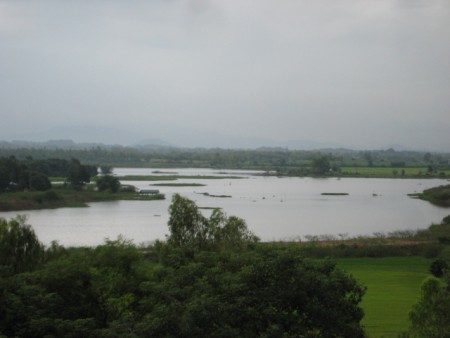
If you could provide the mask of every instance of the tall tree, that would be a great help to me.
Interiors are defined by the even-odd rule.
[[[172,198],[172,202],[169,208],[169,218],[168,225],[170,233],[169,239],[169,243],[173,244],[176,246],[187,246],[191,245],[196,246],[203,246],[212,235],[208,228],[207,219],[202,215],[197,206],[193,201],[178,194],[174,194]]]
[[[72,159],[70,163],[70,167],[69,174],[67,178],[67,180],[72,187],[76,189],[81,189],[85,184],[90,182],[91,175],[90,174],[86,167],[85,167],[76,159]]]
[[[317,175],[324,175],[329,173],[331,168],[330,161],[328,157],[324,155],[319,155],[321,156],[318,156],[312,160],[311,168],[312,174]]]
[[[26,216],[18,216],[8,221],[0,218],[0,276],[3,274],[13,274],[29,270],[36,266],[42,260],[44,253],[44,246],[39,240],[31,226],[26,223]]]
[[[168,224],[170,232],[169,243],[179,247],[188,246],[199,249],[206,248],[237,248],[251,242],[255,242],[259,240],[247,227],[245,221],[237,217],[233,216],[228,217],[220,209],[215,209],[209,218],[204,217],[199,210],[195,202],[179,195],[175,194],[172,199],[172,203],[169,208],[170,217]]]
[[[421,290],[421,297],[410,313],[410,319],[412,324],[411,328],[411,332],[414,337],[441,338],[450,338],[450,293],[449,274],[446,277],[446,283],[439,279],[434,277],[428,278],[423,284]]]

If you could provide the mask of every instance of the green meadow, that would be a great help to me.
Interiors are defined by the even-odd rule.
[[[341,167],[341,171],[342,175],[346,176],[357,177],[359,176],[364,177],[380,177],[384,178],[407,177],[411,178],[424,177],[431,177],[436,178],[436,175],[427,175],[427,168],[421,167],[407,167],[403,168],[399,167],[396,168],[392,167]],[[445,178],[446,177],[450,176],[450,170],[439,170],[439,173],[443,173]]]
[[[365,312],[365,316],[362,321],[363,326],[364,326],[369,337],[397,337],[403,332],[407,331],[409,326],[408,314],[413,304],[417,302],[420,292],[420,287],[424,279],[429,275],[428,268],[431,260],[421,257],[387,257],[383,258],[353,258],[337,259],[337,266],[351,274],[361,283],[368,288],[361,304]]]

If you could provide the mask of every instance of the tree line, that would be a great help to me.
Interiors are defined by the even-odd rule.
[[[29,158],[22,160],[18,160],[15,156],[6,157],[0,158],[0,192],[11,192],[28,190],[29,191],[46,191],[52,187],[48,177],[62,177],[72,187],[78,189],[82,187],[85,183],[90,182],[91,177],[97,175],[97,167],[92,165],[82,165],[79,160],[75,159],[68,160],[62,159],[40,159],[36,160]]]
[[[83,149],[4,147],[0,146],[0,157],[14,156],[23,160],[31,157],[38,159],[56,158],[69,160],[75,158],[87,164],[96,165],[162,167],[196,167],[242,169],[275,170],[282,174],[309,175],[314,173],[313,163],[316,159],[325,158],[331,164],[329,168],[336,172],[340,167],[394,167],[399,168],[418,167],[425,168],[425,171],[431,173],[449,168],[450,154],[446,153],[434,153],[414,151],[397,151],[393,149],[366,151],[357,151],[345,149],[329,149],[314,151],[280,149],[282,148],[242,149],[199,149],[163,148],[99,147],[101,146]]]

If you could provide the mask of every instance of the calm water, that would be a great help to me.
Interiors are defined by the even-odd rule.
[[[124,201],[93,203],[87,208],[69,208],[20,212],[29,216],[29,223],[32,224],[41,241],[48,245],[53,239],[66,246],[97,245],[102,243],[106,238],[115,239],[121,234],[138,244],[165,238],[167,232],[168,209],[172,193],[177,192],[195,201],[199,207],[221,207],[229,215],[235,215],[245,219],[249,227],[263,240],[287,240],[303,238],[307,235],[339,234],[358,235],[369,235],[375,232],[388,232],[400,230],[425,228],[433,222],[437,222],[450,213],[450,209],[437,207],[426,202],[409,198],[407,194],[421,191],[430,187],[447,184],[447,180],[371,179],[347,178],[340,179],[286,178],[252,176],[250,171],[195,169],[158,169],[165,175],[169,172],[184,175],[238,175],[245,178],[212,180],[196,179],[180,179],[176,183],[203,183],[205,187],[152,187],[166,194],[166,201]],[[113,172],[118,175],[152,175],[152,169],[127,169],[123,168]],[[125,182],[148,190],[152,184],[162,182]],[[349,196],[321,196],[322,192],[346,192]],[[203,191],[213,195],[230,195],[232,198],[215,198],[202,195]],[[0,216],[7,219],[15,216],[19,212],[1,212]],[[205,215],[209,215],[209,210],[204,210]]]

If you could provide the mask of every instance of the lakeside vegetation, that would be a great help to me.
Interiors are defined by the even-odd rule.
[[[83,207],[92,202],[122,200],[156,200],[166,198],[163,194],[156,193],[151,195],[138,194],[133,186],[122,185],[117,178],[108,174],[97,176],[97,167],[82,165],[76,158],[69,161],[52,159],[47,161],[30,159],[22,161],[12,158],[0,158],[0,211],[26,210],[37,209],[47,209],[65,207]],[[48,175],[57,175],[61,178],[56,182],[50,180]],[[103,168],[104,173],[110,168]],[[88,183],[92,181],[96,183]]]
[[[281,176],[327,176],[393,178],[450,178],[450,153],[435,153],[415,151],[397,151],[393,149],[364,151],[357,151],[346,149],[326,149],[314,151],[296,150],[291,150],[279,148],[265,148],[249,150],[227,149],[189,149],[152,147],[128,148],[130,147],[92,145],[85,148],[59,148],[55,145],[51,148],[40,147],[36,145],[27,147],[4,143],[0,143],[0,158],[14,156],[20,160],[32,159],[37,160],[44,160],[55,158],[70,160],[75,157],[85,164],[99,166],[149,168],[188,168],[241,169],[260,170]],[[162,171],[161,173],[173,174],[172,172]]]
[[[5,194],[0,194],[0,211],[13,211],[24,210],[49,209],[67,207],[86,207],[88,203],[95,202],[126,200],[135,200],[148,201],[165,199],[165,195],[161,194],[147,195],[139,194],[133,191],[121,191],[114,193],[107,191],[100,191],[96,190],[94,185],[87,186],[80,190],[76,190],[62,185],[56,185],[51,189],[44,192],[16,192]]]
[[[441,206],[447,207],[450,206],[450,185],[447,185],[443,186],[435,187],[428,189],[424,190],[422,193],[416,194],[411,194],[410,196],[419,198],[420,199],[424,200],[436,205]]]

